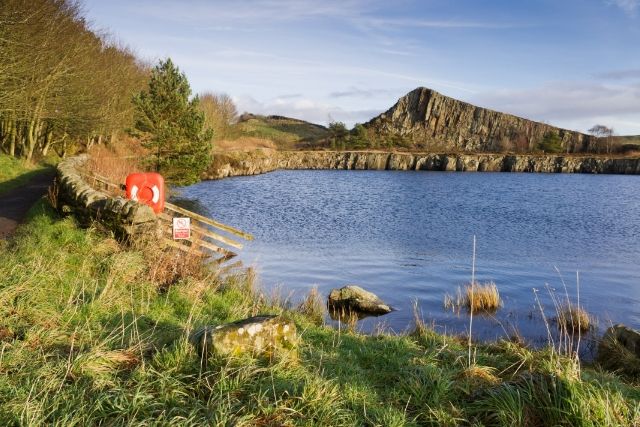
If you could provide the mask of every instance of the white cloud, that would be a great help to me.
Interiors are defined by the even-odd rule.
[[[357,123],[364,123],[379,114],[384,110],[347,110],[334,105],[319,102],[306,98],[294,100],[282,97],[271,99],[265,102],[259,101],[248,95],[233,97],[239,111],[267,115],[280,115],[299,119],[323,125],[327,125],[330,121],[335,120],[344,122],[350,127]]]
[[[596,123],[601,123],[615,127],[620,134],[640,134],[640,84],[614,85],[597,82],[556,82],[539,87],[520,90],[501,90],[477,94],[470,100],[478,105],[509,113],[530,119],[548,122],[554,125],[576,130],[584,131]]]

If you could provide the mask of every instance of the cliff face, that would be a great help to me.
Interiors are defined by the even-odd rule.
[[[575,152],[586,151],[594,142],[591,136],[572,131],[561,129],[542,123],[479,107],[444,96],[433,90],[425,88],[418,88],[399,99],[397,103],[386,112],[374,118],[364,125],[373,135],[382,140],[400,139],[425,148],[447,151],[467,151],[471,152],[486,151],[496,152],[505,151],[528,151],[534,148],[547,134],[554,133],[558,135],[562,142],[563,151]]]
[[[217,155],[215,164],[210,167],[205,176],[206,179],[219,179],[232,176],[255,175],[279,169],[305,170],[324,169],[375,170],[466,171],[573,173],[627,174],[640,174],[640,158],[577,157],[572,156],[478,154],[430,154],[366,152],[291,151],[262,151],[249,153],[243,152]]]

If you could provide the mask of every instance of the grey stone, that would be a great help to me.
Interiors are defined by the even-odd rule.
[[[394,310],[385,303],[376,295],[356,285],[348,285],[339,289],[332,289],[328,297],[328,305],[330,310],[334,311],[353,312],[371,315],[381,315],[389,313]]]

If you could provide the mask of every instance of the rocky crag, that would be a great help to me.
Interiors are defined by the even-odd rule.
[[[559,137],[564,152],[586,152],[593,148],[596,139],[591,136],[480,107],[448,97],[428,88],[421,87],[410,92],[398,100],[396,104],[387,111],[364,124],[371,137],[383,144],[415,146],[433,151],[494,152],[514,151],[528,152],[536,148],[546,135],[554,134]]]
[[[334,169],[361,170],[404,170],[514,172],[579,173],[602,174],[640,174],[640,158],[630,158],[571,156],[492,154],[396,153],[355,151],[288,151],[260,150],[251,152],[240,152],[217,154],[213,163],[203,177],[205,179],[220,179],[233,176],[255,175],[280,169],[301,170]]]

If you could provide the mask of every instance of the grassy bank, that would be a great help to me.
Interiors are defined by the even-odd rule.
[[[33,164],[17,158],[3,154],[0,154],[0,194],[4,193],[14,188],[16,188],[24,184],[36,175],[42,172],[47,167],[43,164]]]
[[[558,425],[574,426],[637,425],[640,421],[640,390],[614,375],[583,367],[548,350],[535,352],[509,342],[474,346],[474,363],[468,364],[466,341],[437,334],[419,323],[414,334],[406,336],[385,335],[368,336],[323,327],[317,320],[317,305],[309,303],[302,310],[264,296],[254,285],[251,274],[223,279],[192,265],[187,274],[173,275],[160,268],[167,263],[144,249],[125,249],[99,229],[80,230],[72,217],[60,218],[43,202],[33,208],[29,222],[20,228],[13,242],[3,243],[0,277],[0,425],[158,425],[278,426],[283,425],[477,425],[517,426]],[[204,365],[185,337],[198,326],[235,320],[261,313],[284,313],[296,322],[302,341],[297,357],[273,360],[212,358]]]

